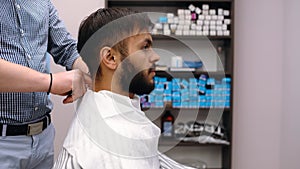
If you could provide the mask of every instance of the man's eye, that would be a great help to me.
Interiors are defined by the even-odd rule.
[[[150,47],[150,45],[145,45],[144,47],[143,45],[143,50],[148,50]]]

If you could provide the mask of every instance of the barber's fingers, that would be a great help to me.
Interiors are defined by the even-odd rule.
[[[84,73],[81,71],[77,69],[78,70],[73,70],[75,71],[72,83],[72,88],[71,93],[68,93],[68,95],[63,101],[64,104],[71,103],[78,99],[79,98],[84,95],[87,90],[88,87],[92,85],[92,80],[89,75]]]
[[[68,95],[63,101],[64,104],[72,103],[74,101],[72,97],[72,95]]]

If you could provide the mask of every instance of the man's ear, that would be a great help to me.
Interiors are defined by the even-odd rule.
[[[114,57],[112,53],[112,48],[108,47],[103,47],[100,51],[100,56],[103,64],[110,69],[116,69],[117,67],[117,63],[115,59],[115,55]]]

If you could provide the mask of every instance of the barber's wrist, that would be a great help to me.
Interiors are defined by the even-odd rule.
[[[72,66],[72,70],[77,69],[78,69],[79,66],[78,65],[79,63],[78,62],[83,59],[81,57],[80,55],[79,57],[77,57],[74,61]]]
[[[50,79],[49,86],[47,91],[47,95],[49,95],[51,91],[53,83],[53,76],[51,72],[49,75]]]
[[[45,73],[42,73],[38,72],[37,76],[36,74],[36,79],[33,85],[35,89],[35,91],[40,92],[47,92],[49,88],[50,79],[49,74]]]

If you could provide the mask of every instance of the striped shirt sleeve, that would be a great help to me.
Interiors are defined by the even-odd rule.
[[[74,157],[70,154],[69,154],[67,150],[63,148],[58,157],[52,169],[82,169],[82,168],[78,163]]]
[[[57,9],[54,6],[50,1],[49,3],[49,26],[48,47],[48,51],[52,56],[55,62],[56,63],[66,67],[68,69],[66,70],[71,70],[74,62],[79,56],[79,54],[77,50],[77,46],[76,41],[72,38],[71,34],[67,31],[65,26],[62,20],[59,18]]]

